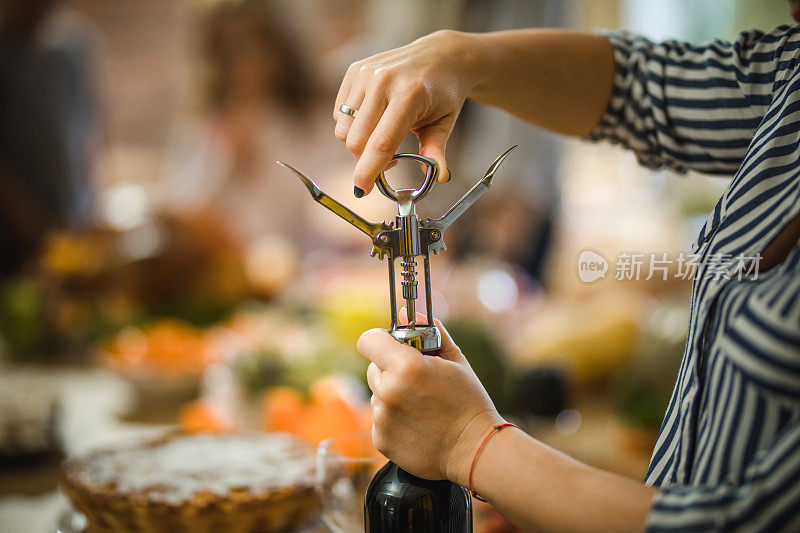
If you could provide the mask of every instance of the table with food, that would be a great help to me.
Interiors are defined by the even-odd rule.
[[[799,93],[800,25],[800,0],[778,9],[764,2],[530,1],[207,0],[194,1],[6,0],[0,8],[0,533],[418,533],[796,531],[800,528],[800,266]]]
[[[389,298],[384,265],[365,252],[322,270],[297,268],[265,300],[257,291],[223,302],[192,304],[196,286],[187,282],[180,312],[167,316],[132,295],[133,288],[120,284],[105,288],[103,269],[151,268],[147,265],[99,266],[95,277],[70,269],[65,242],[75,238],[88,248],[107,247],[119,236],[105,234],[61,236],[51,244],[41,276],[18,281],[4,289],[18,300],[3,311],[19,328],[41,333],[21,339],[14,356],[2,366],[2,451],[0,522],[14,524],[19,530],[98,531],[213,531],[360,530],[363,526],[363,498],[371,478],[387,461],[372,445],[369,391],[364,380],[367,363],[354,346],[362,330],[389,324]],[[451,262],[444,253],[432,261],[432,283],[438,308],[446,308],[448,332],[470,356],[470,363],[501,410],[533,435],[600,467],[639,477],[646,466],[664,398],[648,389],[659,384],[659,373],[675,361],[660,361],[656,349],[642,369],[629,363],[648,344],[668,351],[681,343],[674,331],[660,329],[661,319],[681,312],[639,295],[598,294],[576,301],[543,295],[519,270],[502,262]],[[504,531],[513,526],[489,505],[476,500],[473,509],[476,531]],[[498,281],[514,288],[509,301],[486,305],[476,287]],[[27,309],[65,310],[64,325]],[[41,355],[51,341],[65,354],[55,359]],[[214,308],[213,320],[196,319]],[[524,324],[514,317],[525,312]]]

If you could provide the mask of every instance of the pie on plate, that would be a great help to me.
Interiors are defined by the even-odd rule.
[[[319,503],[313,485],[315,455],[313,451],[292,436],[275,433],[248,433],[232,435],[174,435],[137,445],[105,449],[69,461],[65,464],[62,482],[63,489],[75,507],[87,517],[87,533],[165,532],[193,532],[268,533],[298,529],[318,519]]]

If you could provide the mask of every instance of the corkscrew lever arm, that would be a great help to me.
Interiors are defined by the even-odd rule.
[[[277,163],[287,168],[296,174],[307,188],[313,199],[355,227],[369,236],[373,241],[379,232],[389,228],[385,223],[372,223],[367,221],[340,203],[329,196],[320,189],[315,182],[302,172],[282,161],[277,161]]]
[[[442,233],[472,205],[491,185],[494,176],[500,165],[508,155],[517,145],[510,148],[498,157],[492,163],[482,179],[477,183],[439,219],[429,219],[423,224],[425,228],[438,230]]]

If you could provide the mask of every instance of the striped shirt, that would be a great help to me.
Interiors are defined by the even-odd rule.
[[[690,328],[678,376],[646,477],[646,483],[658,488],[648,515],[647,531],[800,531],[800,246],[796,246],[785,260],[754,279],[740,279],[735,275],[711,275],[714,258],[752,256],[762,251],[791,219],[800,213],[800,79],[797,62],[800,57],[800,27],[780,27],[768,33],[747,30],[733,42],[713,41],[699,46],[675,41],[656,43],[626,33],[608,34],[615,52],[616,72],[612,97],[606,112],[590,139],[604,139],[631,149],[641,164],[652,168],[663,167],[732,176],[730,183],[692,245],[700,262],[692,287]]]

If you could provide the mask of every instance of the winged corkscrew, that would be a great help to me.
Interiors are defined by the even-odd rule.
[[[428,355],[434,355],[441,347],[441,335],[433,321],[430,269],[430,252],[436,253],[446,249],[443,239],[443,232],[457,219],[490,187],[497,169],[515,146],[506,151],[493,162],[482,179],[477,183],[439,219],[421,222],[416,212],[415,203],[426,195],[434,186],[439,169],[437,161],[417,154],[395,154],[392,159],[410,159],[424,164],[427,169],[423,183],[416,189],[410,188],[394,189],[389,185],[383,172],[377,177],[377,186],[380,192],[397,203],[399,209],[393,226],[384,222],[376,224],[367,221],[323,192],[308,176],[286,163],[278,162],[295,173],[307,188],[313,199],[370,237],[373,244],[371,255],[381,258],[387,257],[391,319],[389,333],[398,341],[413,347]],[[417,268],[421,258],[424,279],[426,324],[417,324],[416,303],[419,296],[418,289]],[[395,260],[400,259],[400,284],[406,307],[406,323],[401,325],[398,321],[395,267]]]

